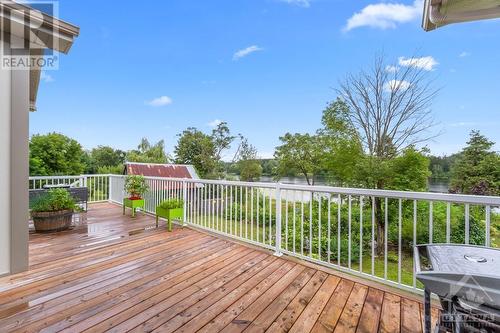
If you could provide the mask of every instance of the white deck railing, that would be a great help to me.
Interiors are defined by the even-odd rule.
[[[500,197],[446,194],[295,185],[275,183],[255,183],[228,181],[145,177],[150,188],[145,196],[146,204],[145,211],[154,214],[156,205],[165,199],[174,198],[184,199],[184,224],[216,233],[272,250],[278,255],[285,254],[413,291],[420,291],[420,286],[416,280],[413,267],[413,245],[425,243],[448,243],[473,244],[494,247],[500,247]],[[30,189],[44,183],[63,184],[69,183],[90,187],[90,202],[106,200],[120,204],[126,195],[123,189],[125,176],[115,175],[85,175],[72,177],[30,177]]]

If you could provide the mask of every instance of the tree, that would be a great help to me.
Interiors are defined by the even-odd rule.
[[[408,59],[407,66],[388,66],[383,57],[377,57],[372,68],[368,71],[364,71],[354,74],[349,74],[336,91],[345,101],[349,107],[348,117],[353,127],[357,129],[364,147],[368,155],[364,165],[367,169],[364,173],[370,175],[371,187],[385,189],[394,173],[388,171],[389,165],[387,161],[394,158],[408,147],[428,140],[435,136],[428,133],[433,124],[430,107],[432,102],[438,91],[432,87],[432,81],[429,77],[429,72],[426,66],[418,65],[423,60],[415,58]],[[377,250],[379,254],[383,252],[385,226],[383,217],[382,202],[379,198],[375,198],[375,212],[377,227]],[[391,68],[396,70],[386,70]]]
[[[215,148],[215,157],[217,161],[221,161],[223,151],[229,149],[232,143],[237,137],[231,135],[230,130],[226,122],[220,122],[212,131],[211,137]]]
[[[278,162],[274,159],[261,159],[260,162],[263,169],[263,175],[270,176],[276,174],[276,170],[278,165]]]
[[[204,133],[193,127],[188,128],[178,135],[179,138],[174,150],[176,163],[193,164],[201,178],[214,177],[216,167],[218,161],[216,157],[216,148],[211,136]]]
[[[338,99],[333,102],[329,103],[323,112],[322,119],[323,128],[319,129],[317,134],[324,150],[324,158],[321,164],[331,182],[339,186],[346,184],[355,185],[355,173],[356,167],[363,155],[362,145],[357,131],[351,123],[349,117],[349,107],[344,101]]]
[[[257,149],[252,145],[248,141],[248,139],[242,137],[242,138],[238,152],[238,161],[237,163],[240,176],[240,180],[245,181],[254,181],[259,180],[262,175],[262,167],[260,163],[257,159]]]
[[[126,153],[118,149],[114,149],[108,146],[100,146],[92,149],[90,153],[90,172],[97,172],[97,170],[101,168],[121,167],[125,160]]]
[[[478,131],[472,131],[467,145],[458,156],[452,167],[451,192],[456,193],[483,195],[500,195],[500,154],[491,150],[495,143],[489,140]]]
[[[454,164],[458,154],[453,154],[449,156],[429,156],[430,160],[430,165],[429,167],[432,173],[431,178],[438,180],[442,179],[449,180],[451,176],[451,168],[453,164]]]
[[[30,175],[35,176],[64,175],[77,175],[83,173],[85,169],[84,158],[85,154],[81,146],[77,141],[59,133],[51,133],[44,135],[33,135],[30,140],[29,146],[30,152]]]
[[[137,150],[132,150],[127,152],[126,156],[126,160],[130,162],[149,163],[168,163],[169,159],[165,151],[165,144],[163,139],[159,141],[152,146],[146,138],[142,138]]]
[[[274,155],[278,163],[277,168],[277,172],[278,176],[286,175],[291,171],[289,169],[296,170],[305,177],[305,178],[309,186],[315,184],[316,177],[322,169],[322,163],[324,160],[324,150],[320,139],[318,135],[302,134],[297,133],[293,134],[287,133],[279,139],[283,143],[276,148]]]
[[[404,191],[426,191],[428,179],[431,174],[429,170],[430,159],[412,146],[408,147],[396,157],[389,161],[388,169],[390,173],[386,188],[388,189]]]
[[[408,66],[400,67],[390,66],[398,70],[387,71],[388,66],[383,57],[377,57],[372,68],[369,72],[362,71],[356,74],[349,74],[336,90],[338,94],[344,98],[349,108],[348,116],[351,123],[359,132],[369,155],[381,158],[389,158],[408,147],[428,140],[436,136],[427,132],[434,125],[432,120],[430,106],[438,91],[432,87],[432,81],[429,77],[429,72],[425,66],[413,65],[422,60],[415,58],[408,59]]]

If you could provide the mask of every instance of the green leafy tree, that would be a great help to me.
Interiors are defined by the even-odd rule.
[[[176,163],[189,164],[193,164],[201,178],[212,178],[214,177],[218,161],[216,157],[216,148],[212,137],[194,128],[190,127],[178,135],[179,138],[174,150]]]
[[[219,161],[222,159],[222,155],[224,151],[230,148],[236,137],[232,135],[228,126],[227,122],[220,122],[212,131],[211,137],[215,148],[215,154],[214,156],[217,161]]]
[[[267,176],[271,176],[275,174],[277,169],[278,163],[275,159],[261,159],[260,162],[263,169],[263,173],[262,174]]]
[[[483,195],[500,195],[500,154],[492,150],[495,143],[489,140],[478,131],[472,131],[467,145],[458,156],[452,167],[451,191],[457,193]]]
[[[284,136],[280,137],[281,145],[276,148],[274,155],[278,163],[277,168],[277,176],[283,176],[288,174],[290,169],[295,170],[305,177],[308,185],[314,185],[316,180],[317,175],[321,172],[324,159],[324,152],[320,136],[315,135],[305,134],[294,133],[296,134],[286,133]]]
[[[122,164],[123,165],[125,158],[126,153],[120,150],[116,149],[116,150],[111,147],[107,146],[102,146],[100,145],[90,151],[89,157],[90,161],[90,172],[94,173],[98,170],[107,167],[109,168],[114,167],[118,167],[123,168]]]
[[[351,185],[355,184],[355,174],[356,166],[360,161],[363,155],[362,145],[357,130],[351,123],[349,117],[349,107],[342,99],[338,99],[329,104],[323,112],[322,119],[323,128],[317,131],[317,135],[324,150],[324,157],[321,166],[325,171],[331,183],[340,186],[347,184]]]
[[[249,140],[243,137],[240,146],[238,150],[238,161],[237,165],[239,170],[240,180],[245,181],[254,181],[259,180],[262,174],[262,167],[260,163],[257,159],[257,149],[247,141]]]
[[[35,176],[60,175],[77,175],[83,173],[86,168],[85,162],[85,154],[81,146],[77,141],[59,133],[51,133],[44,135],[33,135],[30,140],[29,146],[30,150],[30,175]]]
[[[389,161],[388,169],[390,173],[387,183],[386,188],[389,189],[404,191],[426,191],[427,187],[428,179],[431,174],[429,167],[430,162],[429,158],[412,146],[406,148],[403,152],[393,159]]]
[[[156,143],[152,145],[146,138],[142,138],[140,143],[137,149],[129,151],[126,155],[126,160],[130,162],[149,163],[168,163],[169,159],[165,151],[165,145],[164,140],[161,140]]]

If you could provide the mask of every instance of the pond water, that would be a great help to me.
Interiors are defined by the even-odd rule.
[[[448,193],[449,182],[445,180],[435,180],[429,179],[429,186],[428,191],[435,193]],[[307,180],[303,177],[284,177],[280,179],[280,182],[286,184],[307,185]],[[272,176],[262,176],[259,181],[262,182],[275,182]],[[318,178],[315,183],[317,185],[327,185],[324,178]]]

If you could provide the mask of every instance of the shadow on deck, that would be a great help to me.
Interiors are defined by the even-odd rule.
[[[177,228],[169,234],[162,226],[156,230],[154,218],[140,213],[135,219],[122,215],[120,206],[104,203],[91,205],[89,212],[80,216],[74,229],[56,234],[30,234],[30,271],[0,279],[0,331],[36,332],[42,330],[49,332],[61,331],[70,332],[111,330],[115,332],[135,331],[184,332],[236,332],[240,331],[269,332],[422,332],[422,305],[414,298],[375,284],[312,265],[273,256],[269,252],[240,244],[188,228]]]

